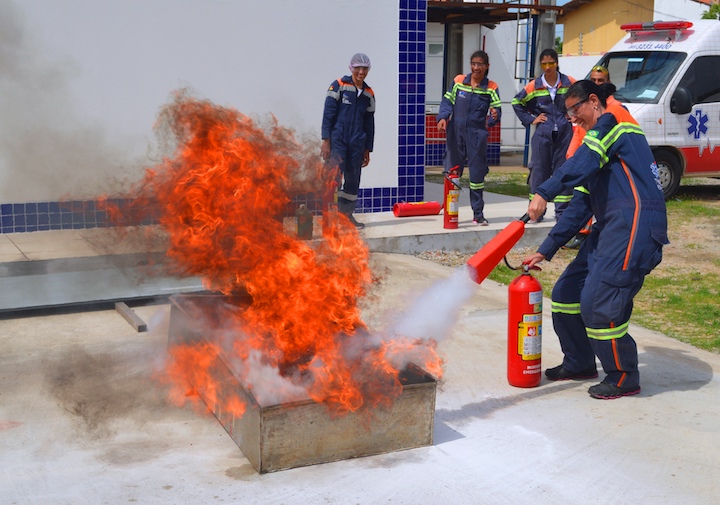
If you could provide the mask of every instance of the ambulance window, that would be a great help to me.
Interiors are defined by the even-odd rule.
[[[607,54],[600,62],[609,70],[611,80],[615,85],[617,89],[615,97],[625,103],[657,103],[671,80],[676,74],[678,68],[687,55],[683,53],[679,53],[664,51],[633,51],[629,52],[615,52]]]
[[[702,56],[694,60],[683,77],[679,85],[688,89],[692,97],[692,104],[720,102],[720,56]]]

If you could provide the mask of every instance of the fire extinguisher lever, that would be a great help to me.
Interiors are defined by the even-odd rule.
[[[448,171],[443,171],[444,178],[459,189],[461,192],[463,188],[460,185],[460,184],[456,182],[453,178],[449,177],[450,172]]]
[[[541,271],[542,271],[541,267],[534,265],[530,268],[529,264],[523,263],[520,266],[516,267],[511,266],[507,258],[507,256],[504,256],[503,258],[506,265],[509,269],[514,270],[522,270],[524,274],[525,273],[529,273],[530,270]]]

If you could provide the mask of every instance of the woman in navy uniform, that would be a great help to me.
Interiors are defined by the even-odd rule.
[[[566,152],[573,134],[572,126],[566,117],[565,96],[574,79],[559,72],[557,52],[552,49],[546,49],[541,52],[539,59],[543,74],[530,82],[515,96],[511,103],[518,118],[525,127],[535,124],[536,128],[531,140],[532,155],[528,180],[530,187],[530,200],[534,195],[538,186],[550,177],[566,160]],[[555,198],[555,218],[560,217],[572,195],[572,191],[564,191]],[[543,220],[543,216],[539,216],[537,221]]]
[[[456,76],[452,88],[444,94],[437,117],[438,130],[447,132],[447,145],[450,167],[458,166],[461,176],[466,159],[468,164],[470,184],[470,200],[475,223],[484,226],[489,224],[484,215],[484,181],[489,169],[487,162],[488,128],[499,122],[501,115],[501,105],[497,83],[487,79],[489,67],[489,56],[483,51],[476,51],[470,58],[471,74]]]
[[[530,219],[536,219],[546,211],[547,203],[564,190],[577,188],[566,211],[536,252],[523,261],[531,267],[543,260],[548,260],[594,215],[596,219],[589,236],[582,244],[577,255],[557,281],[552,292],[552,312],[554,329],[559,338],[564,357],[562,364],[545,371],[549,380],[585,379],[597,377],[595,355],[599,358],[606,376],[602,382],[589,388],[588,392],[593,398],[610,399],[637,394],[641,391],[636,343],[628,332],[634,297],[640,290],[645,277],[662,260],[662,246],[668,243],[665,202],[652,152],[643,132],[629,112],[617,101],[608,103],[606,99],[615,89],[610,83],[599,86],[587,79],[573,84],[566,94],[567,113],[587,132],[580,147],[546,182],[539,186],[528,208]]]

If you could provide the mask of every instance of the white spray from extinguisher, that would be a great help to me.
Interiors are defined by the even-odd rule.
[[[456,323],[459,309],[472,298],[477,289],[478,285],[469,277],[466,269],[460,267],[449,277],[438,281],[416,297],[394,322],[388,331],[389,335],[402,335],[413,338],[441,340],[449,336]]]

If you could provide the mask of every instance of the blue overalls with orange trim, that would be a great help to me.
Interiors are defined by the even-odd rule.
[[[438,121],[444,119],[448,121],[447,132],[447,145],[450,167],[459,166],[459,172],[461,176],[466,159],[469,169],[470,199],[475,221],[484,220],[484,202],[483,193],[485,185],[485,178],[489,171],[487,160],[488,128],[501,121],[502,112],[497,83],[485,77],[478,87],[472,87],[470,74],[461,74],[455,77],[453,87],[445,93],[441,102],[437,117]],[[495,108],[498,113],[497,121],[488,115],[490,108]]]
[[[668,243],[666,209],[654,158],[643,132],[629,112],[618,103],[609,103],[606,111],[584,138],[582,146],[552,177],[538,188],[537,193],[548,201],[567,188],[577,188],[566,211],[538,250],[548,261],[593,214],[596,220],[590,235],[581,246],[577,255],[557,281],[552,292],[553,324],[564,354],[563,366],[568,370],[577,371],[591,368],[598,357],[607,376],[604,381],[625,388],[639,387],[638,358],[636,344],[628,332],[634,297],[639,291],[647,274],[661,262],[663,245]]]
[[[529,179],[530,191],[529,198],[532,199],[538,187],[554,173],[566,161],[566,152],[573,134],[572,126],[566,117],[565,97],[569,86],[575,82],[573,78],[558,72],[560,82],[554,100],[540,77],[529,82],[513,99],[511,103],[518,118],[525,127],[530,126],[535,119],[542,113],[547,114],[547,121],[537,124],[535,132],[531,139],[531,145],[532,157],[529,165],[530,171]],[[555,197],[556,218],[560,216],[564,210],[572,195],[572,190],[566,190]]]
[[[341,213],[352,214],[357,204],[363,158],[365,150],[373,152],[375,128],[374,124],[375,96],[371,87],[364,83],[361,91],[354,84],[351,76],[344,76],[330,84],[325,102],[321,132],[322,139],[330,139],[332,160],[338,164],[343,177],[342,187],[338,190],[338,203]]]

